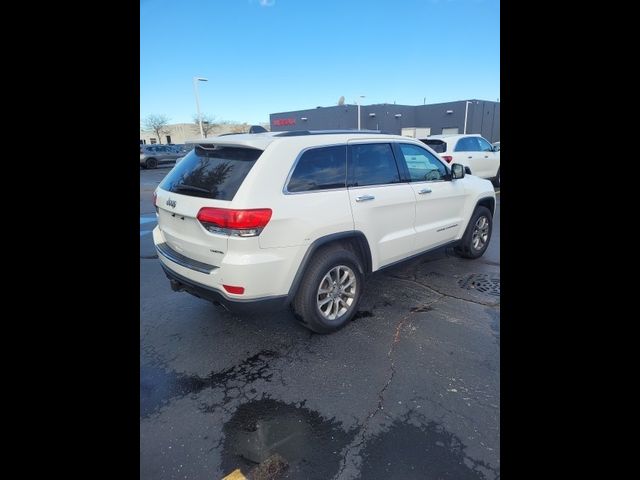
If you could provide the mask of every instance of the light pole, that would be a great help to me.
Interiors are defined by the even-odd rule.
[[[466,101],[465,110],[464,129],[463,134],[466,134],[467,126],[468,107],[469,104],[474,102],[470,101]]]
[[[360,107],[361,107],[359,98],[360,99],[365,97],[364,95],[360,95],[358,99],[355,101],[357,101],[358,109],[358,130],[361,130],[361,111]]]
[[[200,77],[193,77],[193,82],[196,102],[197,112],[199,124],[200,134],[201,132],[201,138],[204,138],[204,135],[202,125],[202,120],[199,101],[198,86],[198,82],[201,81],[208,81],[208,79]]]

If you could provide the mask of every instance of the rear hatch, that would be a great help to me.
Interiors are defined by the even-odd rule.
[[[436,139],[432,139],[426,138],[428,139],[422,139],[421,141],[431,148],[434,151],[447,163],[450,164],[453,160],[451,153],[444,155],[447,151],[448,145],[444,140]]]
[[[447,144],[445,141],[437,139],[422,139],[424,140],[420,140],[427,145],[437,153],[442,154],[440,153],[445,153],[447,150]]]
[[[160,184],[157,192],[156,205],[158,216],[158,225],[168,246],[177,252],[189,258],[219,267],[228,246],[228,236],[221,233],[213,233],[205,229],[197,217],[202,207],[230,208],[230,204],[243,181],[263,151],[259,149],[246,147],[206,145],[197,145],[171,171]]]

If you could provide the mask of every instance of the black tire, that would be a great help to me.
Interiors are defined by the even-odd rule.
[[[357,311],[359,302],[362,296],[364,284],[364,277],[362,263],[357,255],[341,246],[331,246],[320,250],[316,252],[308,265],[299,288],[292,305],[294,313],[304,326],[317,333],[324,334],[334,332],[345,326],[352,318]],[[332,293],[323,294],[318,292],[321,286],[325,281],[325,277],[336,268],[348,267],[349,271],[342,269],[342,273],[346,273],[349,280],[351,272],[355,278],[355,286],[351,292],[353,295],[351,304],[347,307],[345,312],[333,319],[328,318],[321,312],[318,302],[329,298]],[[343,302],[337,304],[340,312],[342,308]],[[329,301],[328,309],[334,308]],[[320,300],[319,295],[327,295]]]
[[[158,161],[154,158],[148,158],[145,163],[146,168],[151,169],[153,169],[157,167],[158,163]]]
[[[457,254],[464,258],[475,259],[482,256],[488,247],[492,233],[492,215],[489,209],[483,206],[477,206],[471,218],[459,245],[454,249]],[[488,223],[488,229],[484,243],[480,245],[481,241],[476,243],[474,233],[478,227],[478,232],[479,236],[483,230],[481,219],[484,217]]]
[[[497,175],[492,180],[494,187],[500,187],[500,167],[497,172]]]

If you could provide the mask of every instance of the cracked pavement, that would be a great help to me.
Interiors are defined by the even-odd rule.
[[[298,324],[290,312],[239,317],[187,294],[172,292],[155,255],[150,236],[142,232],[153,228],[151,198],[153,187],[169,170],[141,171],[140,302],[140,478],[145,479],[217,479],[240,467],[244,473],[271,452],[279,452],[290,464],[282,478],[328,479],[447,478],[497,479],[500,475],[500,297],[477,288],[460,288],[469,274],[487,274],[499,280],[499,201],[490,248],[481,259],[473,261],[458,258],[445,248],[373,275],[368,279],[358,318],[336,334],[325,336],[313,334]]]

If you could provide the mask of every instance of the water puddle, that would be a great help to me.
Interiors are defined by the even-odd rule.
[[[198,393],[204,389],[219,387],[223,388],[224,397],[221,404],[225,404],[238,395],[249,384],[258,380],[270,381],[273,375],[268,364],[270,359],[280,357],[277,352],[269,350],[263,350],[244,360],[239,364],[219,372],[215,372],[205,377],[181,375],[165,370],[162,366],[145,364],[140,366],[140,417],[146,417],[174,398]],[[211,411],[220,405],[212,405],[204,408]]]
[[[362,452],[361,480],[401,479],[405,480],[444,479],[467,480],[484,480],[495,477],[495,472],[482,463],[465,457],[464,447],[458,438],[433,422],[421,427],[395,421],[388,430],[370,439]]]
[[[244,472],[251,470],[254,466],[275,454],[282,456],[289,465],[282,478],[293,479],[331,479],[338,471],[341,462],[340,451],[351,442],[355,432],[344,432],[339,422],[322,418],[318,413],[304,407],[304,403],[296,405],[266,398],[242,404],[235,412],[233,416],[223,427],[225,437],[222,454],[222,470],[226,472],[239,468]]]

